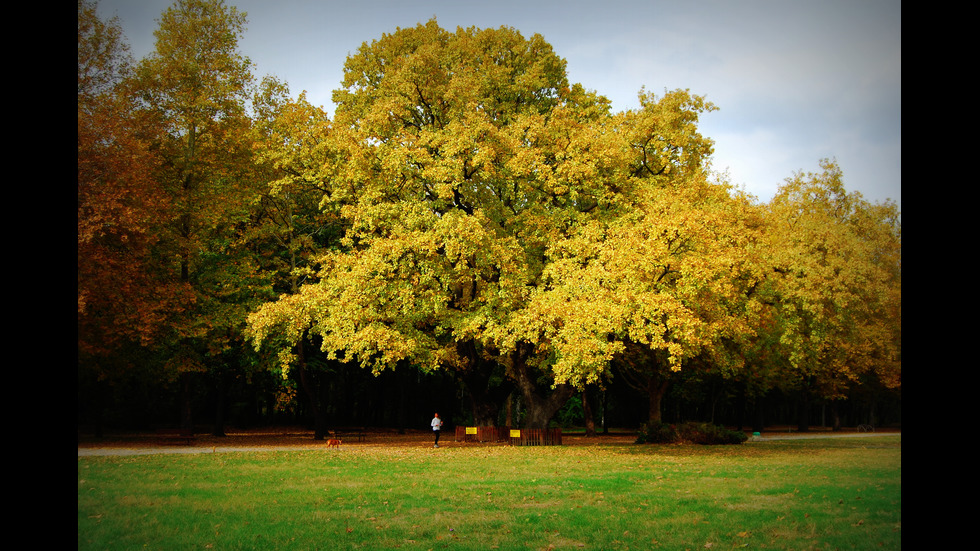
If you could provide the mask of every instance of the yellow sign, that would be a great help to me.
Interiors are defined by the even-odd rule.
[[[519,430],[510,430],[510,437],[515,438],[519,438],[521,435],[521,431]]]
[[[465,432],[465,433],[469,435],[470,434],[476,435],[477,433],[477,427],[466,427]]]

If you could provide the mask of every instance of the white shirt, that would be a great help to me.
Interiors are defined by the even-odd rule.
[[[431,423],[433,430],[440,430],[442,424],[442,420],[437,417],[433,418],[433,419]]]

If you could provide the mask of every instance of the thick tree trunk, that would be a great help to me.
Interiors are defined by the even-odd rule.
[[[652,426],[662,423],[662,406],[663,398],[669,385],[669,377],[662,377],[657,374],[652,374],[648,377],[647,384],[647,388],[649,400],[648,422]]]
[[[499,406],[494,403],[482,398],[471,394],[472,402],[472,413],[474,421],[474,425],[487,427],[496,425],[499,412]]]
[[[831,403],[832,431],[841,431],[842,429],[840,416],[839,411],[839,403],[837,400],[833,400]]]
[[[648,423],[652,426],[662,423],[663,400],[671,378],[671,372],[658,357],[658,353],[643,345],[628,342],[628,354],[632,359],[623,364],[622,373],[626,382],[636,390],[647,395],[648,401]]]
[[[536,374],[532,375],[531,368],[526,362],[530,354],[530,345],[522,344],[511,354],[512,364],[512,375],[526,405],[527,413],[524,424],[525,429],[546,429],[554,416],[574,393],[575,389],[570,385],[564,384],[558,385],[552,389],[540,388],[536,382]]]
[[[592,401],[591,403],[589,388],[585,387],[582,391],[582,398],[583,412],[586,435],[588,437],[592,437],[596,435],[596,431],[594,418],[592,410]]]
[[[474,341],[457,343],[457,351],[461,357],[466,358],[467,364],[457,370],[457,374],[470,398],[473,421],[476,426],[496,426],[502,403],[510,394],[513,388],[506,380],[501,384],[494,384],[494,371],[500,368],[497,364],[484,358],[479,352]]]
[[[524,395],[528,402],[528,410],[526,419],[524,424],[524,428],[531,429],[546,429],[554,416],[574,393],[574,387],[567,385],[559,385],[552,392],[545,396],[541,395],[536,392]]]

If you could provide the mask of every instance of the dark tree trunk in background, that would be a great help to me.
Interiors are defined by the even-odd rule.
[[[96,380],[92,386],[93,390],[90,405],[93,412],[94,434],[95,438],[100,439],[104,438],[104,427],[105,395],[107,382]]]
[[[662,377],[657,372],[648,376],[647,383],[647,391],[649,399],[649,404],[648,421],[651,426],[659,425],[662,421],[662,405],[664,396],[669,385],[669,377]]]
[[[608,434],[607,413],[607,406],[608,402],[607,395],[606,391],[602,391],[600,400],[601,402],[601,420],[602,430],[603,434]]]
[[[742,432],[745,419],[746,402],[747,404],[745,385],[741,383],[736,383],[738,386],[738,390],[736,395],[735,412],[736,418],[735,420],[736,430]]]
[[[648,402],[647,422],[652,426],[661,424],[663,419],[663,402],[671,377],[671,372],[657,352],[651,350],[645,346],[633,343],[628,343],[626,355],[629,359],[623,363],[620,373],[628,385],[647,396]]]
[[[305,358],[303,341],[301,339],[297,346],[298,366],[298,370],[300,378],[300,383],[314,418],[314,440],[324,440],[326,433],[326,425],[324,417],[324,413],[319,403],[318,394],[315,383],[307,368]]]
[[[809,432],[809,385],[805,382],[799,392],[798,431],[801,432]]]
[[[839,402],[836,400],[832,400],[830,405],[831,407],[832,429],[834,431],[839,431],[842,429],[840,416],[839,411]]]
[[[227,404],[227,396],[229,385],[228,376],[224,369],[221,369],[217,375],[217,379],[215,387],[216,391],[215,404],[215,418],[213,432],[213,436],[220,437],[226,436],[225,431]]]
[[[753,420],[753,431],[761,433],[764,429],[764,418],[765,396],[763,395],[755,398],[755,412]]]
[[[581,392],[582,398],[583,412],[586,436],[591,437],[596,435],[595,423],[592,408],[592,401],[590,397],[590,390],[587,385]]]
[[[410,388],[413,372],[413,368],[406,365],[399,365],[399,370],[397,374],[397,379],[399,383],[397,412],[395,416],[396,420],[395,424],[399,434],[405,434],[409,408],[408,402],[410,397]]]
[[[179,378],[180,382],[180,428],[192,434],[194,429],[193,420],[192,387],[192,381],[193,373],[185,371],[181,373]]]

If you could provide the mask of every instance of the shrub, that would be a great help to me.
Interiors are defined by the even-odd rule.
[[[665,423],[657,424],[645,424],[641,425],[636,442],[637,444],[650,443],[673,443],[678,441],[678,434],[673,426]]]
[[[678,427],[678,433],[681,440],[692,443],[705,445],[732,444],[740,444],[746,441],[748,437],[744,432],[730,430],[723,427],[707,423],[697,423],[689,422],[683,424]]]
[[[707,423],[686,422],[676,426],[661,423],[653,425],[645,424],[641,426],[636,443],[674,443],[681,442],[705,445],[715,445],[738,444],[745,442],[748,438],[744,432],[731,430],[715,425]]]

